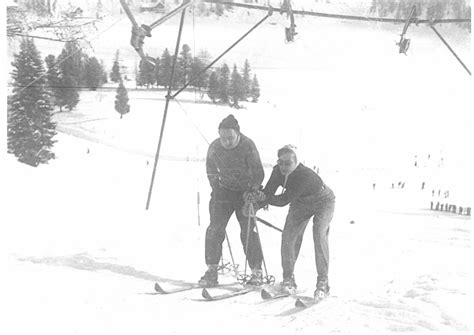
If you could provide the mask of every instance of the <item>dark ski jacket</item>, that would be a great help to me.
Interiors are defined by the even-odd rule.
[[[219,138],[215,140],[210,144],[207,155],[206,164],[207,175],[212,188],[221,187],[234,191],[244,191],[248,190],[252,187],[256,187],[260,186],[264,178],[264,172],[258,151],[253,141],[241,133],[240,141],[237,147],[229,150],[224,148],[221,143]]]
[[[280,171],[278,165],[274,167],[271,175],[263,191],[266,196],[265,206],[267,204],[275,206],[282,207],[288,204],[292,206],[302,207],[312,210],[329,201],[333,201],[335,196],[331,189],[325,184],[316,172],[300,163],[293,172],[288,175],[285,184],[285,177]],[[280,185],[285,190],[281,195],[274,195]]]

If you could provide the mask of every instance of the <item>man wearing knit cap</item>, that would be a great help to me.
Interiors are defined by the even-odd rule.
[[[238,122],[232,114],[223,119],[218,128],[219,137],[210,144],[207,155],[206,168],[208,177],[212,190],[209,208],[210,212],[210,224],[206,230],[205,247],[205,260],[208,268],[204,275],[199,281],[199,285],[203,287],[212,287],[218,285],[218,276],[217,272],[218,264],[222,254],[222,244],[225,238],[225,231],[229,220],[234,211],[241,228],[241,241],[245,251],[247,243],[248,218],[241,212],[244,205],[244,193],[257,189],[261,184],[264,178],[264,172],[258,151],[253,141],[240,132],[240,128]],[[252,272],[251,277],[247,283],[253,285],[261,285],[263,280],[261,268],[262,260],[262,253],[258,237],[252,224],[250,228],[249,239],[247,249],[247,259]]]
[[[278,150],[278,160],[264,189],[265,201],[259,206],[271,205],[281,207],[290,205],[282,235],[281,250],[281,255],[283,271],[283,280],[281,284],[284,291],[293,292],[296,288],[294,273],[295,264],[301,247],[303,235],[309,220],[313,217],[313,237],[315,252],[317,275],[318,273],[316,288],[314,295],[315,299],[320,300],[329,294],[328,274],[329,256],[328,238],[329,226],[333,216],[335,203],[335,197],[332,191],[313,170],[298,162],[296,148],[291,145],[287,145]],[[274,195],[279,186],[283,186],[283,193],[279,195]]]

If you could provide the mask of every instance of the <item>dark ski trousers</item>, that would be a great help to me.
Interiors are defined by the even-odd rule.
[[[215,188],[211,194],[211,198],[209,206],[210,216],[210,224],[206,230],[205,249],[205,256],[206,264],[218,264],[222,254],[222,245],[225,238],[226,227],[234,211],[241,228],[240,238],[245,252],[248,225],[249,221],[247,217],[242,214],[242,208],[244,204],[243,196],[243,192],[233,191],[223,188]],[[255,223],[251,221],[250,230],[250,234],[248,244],[247,257],[249,265],[251,269],[261,269],[262,261],[262,252],[257,233],[255,232],[254,227]]]
[[[329,230],[329,226],[333,216],[335,205],[335,199],[324,203],[320,204],[313,210],[299,206],[291,206],[288,213],[282,235],[281,251],[283,274],[283,278],[288,278],[293,275],[295,264],[299,254],[305,229],[312,216],[313,218],[313,237],[315,253],[316,266],[318,277],[317,282],[320,286],[328,282],[329,253],[328,238]]]

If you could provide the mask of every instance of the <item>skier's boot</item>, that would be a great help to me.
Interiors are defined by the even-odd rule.
[[[246,284],[248,285],[257,286],[261,286],[263,283],[263,277],[262,270],[260,269],[252,269],[252,273],[250,278],[247,282]]]
[[[330,288],[328,284],[328,280],[326,279],[324,280],[318,280],[314,294],[314,299],[319,302],[329,296]]]
[[[217,271],[218,265],[216,264],[210,264],[209,266],[208,264],[208,269],[205,273],[201,278],[198,283],[199,286],[205,288],[214,287],[218,285],[218,275]]]
[[[294,275],[289,276],[291,277],[284,277],[283,280],[280,285],[282,291],[288,293],[293,294],[296,292],[297,284],[296,286]]]

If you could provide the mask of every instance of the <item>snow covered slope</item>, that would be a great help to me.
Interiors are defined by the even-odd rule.
[[[58,159],[35,169],[18,163],[10,156],[2,156],[3,194],[0,241],[2,252],[2,302],[7,312],[3,322],[7,334],[157,334],[181,334],[263,332],[288,334],[343,333],[448,332],[471,331],[472,289],[472,221],[467,217],[428,210],[433,190],[463,188],[463,199],[472,199],[472,188],[465,186],[473,167],[468,145],[472,132],[471,80],[432,32],[424,26],[410,28],[412,43],[408,56],[399,55],[395,42],[402,27],[305,18],[298,21],[299,40],[292,44],[284,44],[281,22],[262,26],[224,59],[229,64],[249,60],[260,81],[262,94],[260,102],[239,110],[206,104],[192,104],[196,94],[188,92],[171,104],[150,209],[144,212],[164,104],[162,92],[129,91],[131,110],[121,121],[113,106],[115,91],[81,92],[81,102],[73,112],[55,114],[59,132],[55,149]],[[210,192],[203,163],[208,143],[217,136],[217,123],[230,112],[237,116],[243,132],[255,140],[265,163],[273,164],[278,147],[290,142],[299,145],[303,162],[318,167],[323,178],[336,192],[337,206],[330,233],[331,253],[330,278],[333,297],[319,306],[292,314],[293,299],[265,303],[254,293],[227,301],[201,303],[199,290],[165,297],[152,294],[154,280],[169,285],[185,281],[195,282],[204,272],[204,233],[209,220],[207,206]],[[194,50],[206,49],[215,56],[250,27],[250,22],[236,23],[226,18],[201,18],[187,21],[183,40]],[[112,17],[105,20],[99,36],[91,39],[95,52],[111,65],[117,48],[129,69],[133,69],[138,58],[128,44],[130,27],[126,18]],[[306,295],[312,294],[316,278],[312,240],[306,235],[296,270],[296,280]],[[260,230],[269,272],[281,280],[279,233],[261,225]],[[165,47],[173,50],[178,21],[170,20],[144,45],[149,54],[161,54]],[[464,31],[443,27],[446,38],[467,62],[471,53],[469,37]],[[244,265],[236,220],[232,218],[228,230],[237,264]],[[286,212],[274,208],[257,214],[281,228]],[[58,55],[61,45],[37,43],[44,57],[51,52]],[[405,188],[391,188],[391,184],[406,181]],[[144,15],[140,21],[151,22],[153,17]],[[224,249],[225,259],[230,260],[228,251]],[[419,166],[413,167],[416,154]],[[197,193],[201,200],[198,212]],[[419,189],[424,180],[427,188]]]

